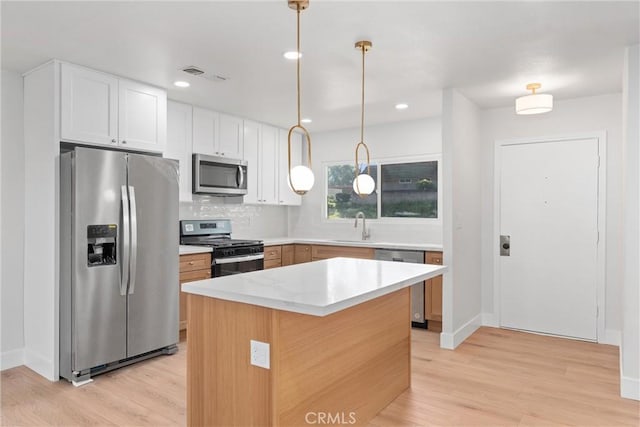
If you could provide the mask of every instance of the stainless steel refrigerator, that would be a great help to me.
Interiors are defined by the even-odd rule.
[[[60,155],[60,376],[76,383],[88,380],[91,376],[161,354],[175,354],[179,338],[179,309],[178,186],[177,162],[163,158],[122,152],[82,148]]]

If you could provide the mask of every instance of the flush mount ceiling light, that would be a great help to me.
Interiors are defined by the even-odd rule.
[[[399,103],[395,105],[395,108],[398,110],[403,110],[408,108],[408,104],[404,103]]]
[[[550,94],[539,94],[535,91],[541,87],[541,83],[531,83],[526,86],[526,89],[532,91],[532,94],[520,97],[516,99],[515,108],[517,114],[522,115],[540,114],[548,112],[553,109],[553,96]]]
[[[313,186],[314,182],[314,175],[311,169],[311,138],[306,128],[301,123],[301,110],[300,106],[301,102],[300,89],[300,56],[295,58],[297,67],[296,71],[297,81],[297,124],[290,128],[288,134],[288,167],[289,173],[288,175],[290,188],[297,194],[302,195],[306,194]],[[308,166],[300,165],[291,168],[291,144],[292,134],[296,129],[300,129],[305,134],[308,149],[307,158]],[[300,52],[300,13],[309,7],[309,0],[288,0],[288,7],[296,11],[297,18],[296,37],[296,52]]]
[[[176,87],[185,88],[186,88],[190,86],[190,83],[185,81],[176,81],[173,83]]]
[[[297,51],[288,51],[283,54],[284,58],[291,60],[295,60],[301,58],[302,56],[302,54]]]
[[[356,42],[355,47],[362,51],[362,68],[361,117],[361,125],[360,142],[356,145],[355,154],[355,173],[356,175],[353,184],[353,188],[356,194],[363,198],[367,196],[373,192],[375,188],[375,183],[373,179],[370,175],[370,153],[368,147],[364,141],[364,115],[365,79],[365,55],[372,47],[372,42],[364,40]],[[366,155],[366,173],[360,171],[360,165],[358,159],[358,154],[361,147],[365,149]]]

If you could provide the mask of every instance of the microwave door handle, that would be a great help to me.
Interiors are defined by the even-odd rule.
[[[236,176],[240,175],[239,176],[239,180],[237,179],[238,184],[238,188],[243,188],[245,178],[243,169],[241,165],[238,165],[238,172]]]
[[[121,236],[123,252],[120,258],[121,269],[120,296],[126,296],[129,276],[130,236],[129,200],[126,185],[121,185],[121,195],[122,211],[123,225],[121,233]]]
[[[135,189],[133,186],[129,186],[129,190],[131,209],[131,256],[130,271],[129,290],[129,294],[134,294],[135,284],[136,279],[137,261],[137,214],[135,193]]]
[[[213,264],[217,265],[234,263],[243,262],[264,259],[264,255],[262,252],[261,254],[242,256],[223,258],[214,259]]]

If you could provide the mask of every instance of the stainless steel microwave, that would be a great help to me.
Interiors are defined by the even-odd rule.
[[[247,194],[247,162],[242,160],[199,154],[193,154],[193,193],[198,194],[207,194],[221,196],[241,196]]]

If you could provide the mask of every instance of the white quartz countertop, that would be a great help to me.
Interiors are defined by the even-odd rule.
[[[265,246],[275,245],[294,244],[331,245],[329,246],[346,246],[365,247],[377,249],[417,250],[424,251],[442,251],[442,245],[430,244],[379,242],[356,240],[338,240],[324,239],[302,238],[284,237],[282,238],[272,238],[262,239]]]
[[[447,270],[446,266],[404,263],[350,258],[333,258],[323,260],[252,272],[186,283],[182,284],[182,290],[188,293],[281,310],[317,316],[325,316],[379,297],[441,274]]]
[[[180,245],[179,248],[179,254],[182,255],[194,254],[212,252],[212,248],[207,246],[202,246],[184,245]]]

